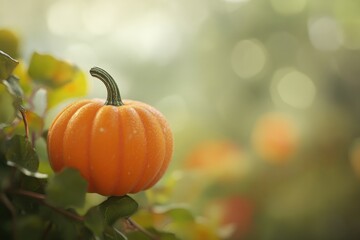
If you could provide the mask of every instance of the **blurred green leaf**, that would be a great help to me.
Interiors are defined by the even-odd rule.
[[[19,63],[16,67],[13,72],[13,75],[19,78],[19,84],[24,93],[30,96],[34,87],[34,85],[31,78],[30,77],[27,70],[27,67],[24,61],[20,60],[19,59]]]
[[[40,206],[40,213],[43,219],[47,219],[51,223],[51,227],[46,239],[57,240],[61,240],[65,239],[68,240],[87,239],[91,239],[89,232],[83,227],[82,223],[58,213],[52,209],[45,206]]]
[[[31,78],[35,81],[43,85],[51,88],[55,88],[60,87],[70,82],[74,79],[75,75],[78,71],[78,68],[71,64],[67,62],[58,59],[48,54],[41,54],[35,52],[31,58],[29,67],[28,72]]]
[[[6,163],[8,166],[17,168],[25,177],[28,177],[37,179],[42,180],[47,179],[48,176],[47,175],[42,173],[29,171],[28,169],[22,167],[16,163],[11,161],[7,161]]]
[[[177,221],[182,221],[187,222],[196,220],[195,219],[193,213],[188,210],[189,209],[181,208],[175,208],[166,212],[166,214],[170,216]]]
[[[17,35],[12,31],[9,29],[0,29],[0,49],[8,54],[13,57],[16,58],[19,56],[19,39]]]
[[[17,235],[18,239],[36,240],[41,239],[44,229],[44,223],[42,219],[38,216],[34,215],[26,215],[18,219],[17,226]]]
[[[70,82],[59,88],[50,89],[49,88],[47,98],[48,96],[48,108],[55,106],[63,101],[68,99],[73,98],[84,96],[87,94],[87,88],[88,90],[86,76],[83,71],[78,71],[73,77],[73,81]]]
[[[18,135],[16,135],[6,142],[7,149],[6,152],[6,159],[11,162],[15,163],[19,166],[31,172],[36,172],[38,168],[39,164],[39,161],[38,156],[34,148],[33,148],[31,143],[26,137]]]
[[[8,54],[0,50],[0,80],[3,80],[8,78],[11,74],[17,65],[18,63],[19,62],[8,55]]]
[[[85,200],[85,196],[87,189],[87,183],[85,179],[81,176],[78,170],[71,168],[66,168],[60,172],[56,174],[51,178],[50,177],[49,182],[46,188],[46,201],[53,205],[57,207],[67,208],[74,207],[83,207]]]
[[[8,168],[6,168],[4,163],[1,158],[0,161],[0,192],[6,189],[11,186],[11,181],[12,173],[13,173],[12,169]]]
[[[16,117],[16,113],[15,109],[13,105],[13,98],[7,90],[5,85],[4,84],[0,84],[0,127],[9,125]]]
[[[7,86],[8,91],[15,97],[18,98],[22,98],[23,96],[23,92],[19,84],[19,79],[13,75],[9,75],[7,79],[5,79],[3,83]]]
[[[23,104],[23,92],[19,84],[19,79],[13,75],[10,75],[8,78],[3,81],[9,92],[13,97],[13,105],[15,108],[16,109],[20,111],[24,111]]]
[[[111,197],[106,200],[99,205],[91,208],[87,212],[84,217],[84,222],[85,226],[89,228],[96,236],[102,239],[126,239],[124,235],[120,231],[115,229],[111,226],[120,218],[128,217],[134,213],[138,209],[138,204],[133,199],[128,196],[124,196],[120,197]]]
[[[135,213],[136,212],[138,208],[138,204],[135,200],[130,197],[126,195],[124,196],[116,197],[114,196],[110,197],[99,205],[100,210],[102,213],[106,223],[110,225],[114,224],[119,218],[123,218],[128,217]]]
[[[84,225],[90,229],[97,237],[101,237],[104,231],[105,227],[105,223],[103,215],[100,210],[98,206],[97,206],[88,210],[88,211],[84,217]]]

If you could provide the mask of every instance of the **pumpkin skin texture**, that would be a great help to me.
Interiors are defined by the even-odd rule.
[[[158,182],[165,172],[171,159],[173,148],[173,138],[171,130],[164,116],[154,108],[142,102],[129,100],[120,101],[122,105],[110,105],[99,99],[76,101],[67,107],[57,116],[49,129],[48,136],[48,154],[53,171],[58,172],[67,167],[77,168],[83,177],[88,181],[88,191],[108,196],[112,195],[120,196],[145,190],[151,187]],[[111,95],[108,88],[108,103]]]

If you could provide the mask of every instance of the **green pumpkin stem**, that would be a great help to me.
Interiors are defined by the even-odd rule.
[[[124,104],[121,99],[120,93],[117,85],[115,81],[110,74],[109,74],[104,70],[98,67],[94,67],[90,69],[90,74],[94,77],[98,78],[100,80],[105,84],[107,91],[107,99],[105,103],[105,105],[121,106],[124,105]]]

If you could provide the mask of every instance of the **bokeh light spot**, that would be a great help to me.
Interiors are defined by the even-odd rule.
[[[305,74],[293,69],[280,69],[275,75],[273,79],[274,87],[272,90],[273,99],[276,103],[276,99],[280,98],[284,104],[285,103],[295,108],[301,109],[305,109],[311,106],[315,98],[316,94],[316,89],[315,85],[311,79]]]
[[[238,42],[234,48],[231,57],[231,61],[232,67],[234,71],[239,77],[244,78],[250,78],[255,76],[261,72],[265,65],[267,56],[266,55],[265,49],[261,42],[257,40],[243,40]]]
[[[316,49],[324,51],[333,51],[338,49],[343,43],[344,39],[343,35],[342,30],[338,25],[338,24],[334,19],[327,17],[323,17],[309,23],[309,34],[310,40],[312,44]]]
[[[307,2],[307,0],[271,0],[271,3],[274,10],[278,13],[284,15],[288,15],[297,14],[303,11],[306,6]]]

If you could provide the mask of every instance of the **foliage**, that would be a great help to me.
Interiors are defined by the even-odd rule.
[[[79,68],[72,64],[48,54],[34,53],[31,58],[28,69],[22,59],[16,60],[4,52],[0,51],[0,71],[1,83],[0,94],[1,98],[7,99],[6,104],[1,104],[1,115],[7,116],[1,118],[0,149],[0,239],[7,239],[146,239],[178,239],[173,233],[164,232],[151,226],[144,228],[130,218],[139,208],[138,202],[128,195],[118,197],[112,196],[107,198],[103,197],[100,202],[89,203],[89,197],[87,193],[87,182],[76,169],[66,168],[56,174],[49,171],[47,159],[44,149],[37,149],[46,136],[45,120],[49,111],[64,101],[85,95],[87,91],[87,83],[86,76]],[[39,102],[34,99],[41,91],[45,92],[46,100],[44,109],[39,109]]]

